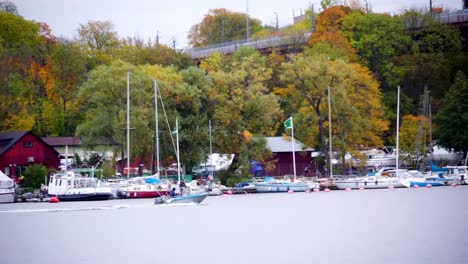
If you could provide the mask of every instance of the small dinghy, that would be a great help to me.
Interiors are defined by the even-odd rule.
[[[155,200],[155,204],[198,204],[202,202],[208,195],[208,192],[199,192],[201,193],[196,193],[178,196],[170,198],[166,197],[157,197]]]

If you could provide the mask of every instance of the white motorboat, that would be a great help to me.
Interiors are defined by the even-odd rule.
[[[0,172],[0,203],[10,203],[14,202],[15,198],[15,185],[13,180],[6,175],[1,171]]]
[[[111,187],[104,187],[98,186],[96,178],[82,176],[71,171],[64,172],[58,173],[51,175],[48,187],[48,195],[57,197],[61,201],[84,201],[105,200],[109,199],[114,196],[113,192]]]
[[[183,195],[167,198],[167,196],[157,197],[155,200],[154,204],[198,204],[202,202],[208,196],[208,192],[198,192],[200,193],[196,193]]]
[[[311,189],[307,183],[288,180],[271,180],[267,181],[261,182],[256,182],[255,185],[257,192],[287,192],[291,191],[298,192],[304,192]]]

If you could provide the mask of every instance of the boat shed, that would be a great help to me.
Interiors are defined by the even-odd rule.
[[[33,164],[42,164],[48,168],[59,169],[60,163],[59,153],[51,146],[31,131],[23,131],[21,132],[0,132],[0,170],[3,170],[6,175],[13,179],[17,180],[18,178],[26,167]]]
[[[274,168],[264,172],[269,176],[274,176],[293,175],[293,149],[292,138],[288,136],[282,136],[278,137],[266,137],[267,143],[267,147],[272,151],[273,155],[272,159],[275,165]],[[294,139],[294,152],[296,168],[296,176],[311,176],[312,168],[312,153],[315,149],[308,147],[296,139]]]

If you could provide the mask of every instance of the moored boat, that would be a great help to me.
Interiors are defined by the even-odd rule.
[[[1,171],[0,172],[0,203],[10,203],[14,202],[15,198],[15,188],[14,181],[6,175]]]
[[[111,187],[105,187],[97,186],[97,179],[90,177],[85,177],[75,173],[72,171],[65,171],[67,172],[58,173],[51,175],[50,180],[48,186],[48,195],[57,197],[61,201],[84,201],[107,200],[114,196]]]
[[[287,192],[291,191],[298,192],[304,192],[311,189],[307,183],[299,182],[295,182],[288,180],[271,180],[269,181],[255,183],[255,187],[258,193],[259,192],[263,192],[261,193],[270,192]]]

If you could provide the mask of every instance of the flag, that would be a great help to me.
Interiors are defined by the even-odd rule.
[[[178,132],[176,127],[172,132],[173,135],[177,135]]]
[[[284,127],[288,129],[291,128],[292,128],[292,116],[288,118],[284,123]]]

